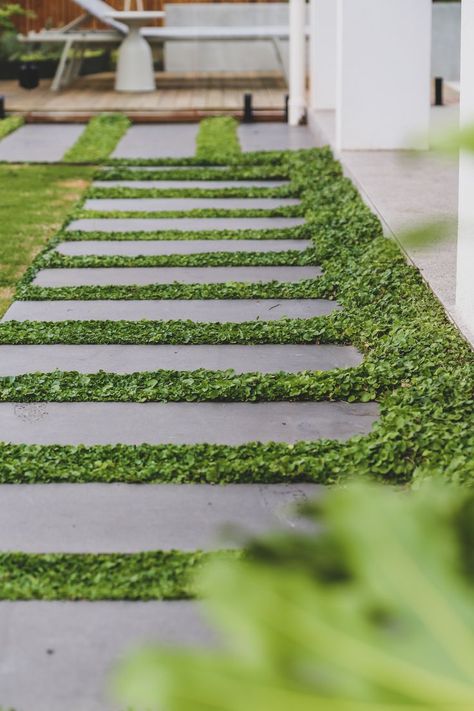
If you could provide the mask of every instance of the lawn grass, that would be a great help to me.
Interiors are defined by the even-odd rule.
[[[34,258],[44,245],[58,229],[73,205],[87,186],[92,175],[92,169],[66,166],[0,165],[0,315],[4,313],[11,301],[15,284]]]
[[[131,124],[130,120],[123,114],[117,113],[115,114],[101,114],[92,118],[76,142],[66,153],[63,158],[64,162],[81,163],[87,163],[100,162],[106,159],[113,151],[120,140],[127,131]]]
[[[24,119],[19,116],[10,116],[0,121],[0,140],[2,139],[19,128],[24,124]]]

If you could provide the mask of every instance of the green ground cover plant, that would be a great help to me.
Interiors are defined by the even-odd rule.
[[[0,453],[0,479],[38,481],[174,481],[247,482],[308,481],[331,483],[365,475],[400,484],[441,472],[446,478],[474,482],[473,401],[474,365],[472,352],[451,324],[416,270],[407,264],[395,244],[383,237],[381,227],[326,149],[245,157],[246,165],[253,159],[255,169],[279,162],[303,202],[306,225],[295,233],[313,238],[312,257],[324,268],[324,276],[302,285],[166,285],[139,292],[161,298],[191,297],[236,298],[274,294],[279,298],[322,297],[339,301],[344,310],[313,319],[235,324],[208,324],[185,322],[12,322],[0,324],[0,343],[345,343],[357,346],[366,356],[360,367],[324,373],[268,375],[194,372],[183,387],[181,374],[173,371],[117,376],[108,373],[85,377],[77,373],[22,376],[1,381],[5,399],[93,399],[107,397],[107,390],[114,399],[278,399],[318,399],[379,400],[382,414],[369,436],[356,437],[345,443],[327,441],[292,445],[254,444],[237,447],[210,445],[189,446],[31,447],[4,445]],[[30,285],[39,267],[58,258],[49,249],[36,262],[18,289],[20,298],[67,297],[138,295],[138,289],[116,291],[44,289]],[[278,236],[294,236],[295,230],[281,230]],[[80,233],[66,233],[66,238],[79,238]],[[63,231],[51,246],[64,239]]]
[[[241,150],[237,134],[237,122],[234,118],[222,116],[221,117],[206,119],[200,122],[199,130],[196,142],[196,156],[197,160],[212,162],[220,162],[224,163],[230,161],[240,158]]]
[[[46,554],[0,553],[0,600],[132,600],[183,599],[194,597],[197,591],[194,581],[196,573],[214,556],[235,557],[238,553],[224,552],[184,552],[171,550],[126,554],[115,553],[105,554]]]
[[[15,284],[36,255],[58,229],[73,205],[87,185],[91,175],[91,170],[87,168],[74,168],[66,166],[0,165],[1,198],[0,203],[0,314],[4,312],[10,302],[13,295]]]
[[[124,114],[101,114],[91,119],[83,132],[72,148],[69,149],[64,156],[63,161],[73,163],[98,163],[107,159],[130,126],[131,122]]]
[[[24,118],[17,116],[10,116],[0,121],[0,140],[16,130],[21,127],[24,123]]]
[[[200,583],[206,598],[207,615],[224,638],[220,650],[194,650],[159,646],[135,653],[122,665],[114,685],[121,703],[137,709],[165,708],[169,711],[264,711],[315,711],[468,711],[474,707],[474,618],[472,602],[474,575],[474,500],[472,492],[432,485],[410,494],[359,484],[334,490],[323,498],[304,507],[307,531],[287,532],[251,541],[244,559],[236,562],[216,562],[202,572]]]

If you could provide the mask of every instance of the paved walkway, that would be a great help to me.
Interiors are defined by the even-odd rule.
[[[61,161],[64,155],[75,143],[85,128],[84,124],[29,124],[22,127],[0,141],[0,161],[13,162],[31,162],[50,163]]]
[[[35,485],[3,486],[0,502],[0,537],[3,549],[30,552],[127,552],[162,549],[213,549],[222,544],[222,523],[238,524],[256,532],[296,526],[290,505],[318,491],[314,485],[253,485],[223,486],[87,484]],[[198,603],[190,602],[32,602],[0,603],[0,703],[25,711],[103,711],[110,708],[104,698],[104,678],[118,656],[135,645],[156,640],[194,644],[211,644],[213,636],[202,619]],[[343,440],[357,433],[368,433],[378,415],[377,405],[339,402],[184,402],[168,403],[110,402],[32,403],[0,403],[0,428],[4,439],[19,443],[90,444],[103,443],[207,443],[292,442],[326,437]],[[91,373],[101,371],[123,373],[170,368],[184,371],[201,368],[267,373],[352,366],[361,362],[361,356],[353,347],[306,345],[232,346],[122,346],[112,344],[101,346],[0,346],[0,370],[3,375],[66,369]],[[305,222],[302,218],[266,217],[244,218],[191,218],[184,212],[182,217],[160,219],[149,217],[92,218],[75,221],[70,229],[103,230],[103,240],[64,242],[56,248],[68,255],[195,253],[206,251],[276,251],[276,241],[224,240],[219,232],[223,227],[238,230],[251,226],[282,230],[278,250],[295,248],[294,240],[285,240],[285,227]],[[180,319],[221,323],[277,319],[283,316],[303,318],[330,313],[339,307],[335,302],[318,299],[256,300],[177,300],[165,301],[16,301],[4,319],[61,321],[68,319]],[[44,285],[158,283],[222,283],[230,279],[257,282],[272,279],[287,281],[320,277],[320,267],[290,267],[111,268],[43,270],[35,282]],[[118,243],[113,230],[134,231],[138,228],[156,232],[158,226],[197,231],[216,230],[214,240],[167,242],[132,239]],[[155,200],[93,200],[86,206],[98,210],[176,209],[176,198]],[[199,201],[199,207],[235,207],[237,203],[258,210],[270,204],[264,200],[221,200]],[[192,181],[173,181],[173,189],[196,184]],[[181,208],[194,207],[196,201],[179,200]],[[236,184],[219,181],[221,189]],[[308,248],[308,242],[303,239],[297,247]]]

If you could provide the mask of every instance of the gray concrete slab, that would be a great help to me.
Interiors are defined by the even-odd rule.
[[[311,148],[316,146],[316,142],[310,130],[307,126],[290,127],[284,123],[256,123],[254,124],[240,124],[238,131],[240,143],[243,151],[294,150]]]
[[[194,156],[196,148],[196,138],[199,128],[199,124],[178,124],[163,124],[133,125],[119,143],[112,155],[115,158],[144,158],[148,159],[157,158],[177,158]]]
[[[0,346],[0,376],[9,376],[32,372],[73,371],[92,373],[103,371],[115,373],[129,373],[162,370],[177,370],[190,371],[201,368],[217,371],[231,369],[238,373],[255,372],[265,373],[313,371],[358,366],[364,357],[352,346],[318,345],[258,345],[254,346],[226,345],[211,346],[199,345],[29,345],[24,346]]]
[[[242,538],[236,531],[245,535],[258,535],[280,530],[290,530],[303,525],[295,510],[296,505],[316,495],[320,488],[310,484],[261,485],[254,484],[217,486],[202,484],[170,484],[148,485],[105,484],[62,484],[2,485],[0,501],[0,542],[2,551],[19,551],[31,553],[129,553],[157,550],[206,550],[242,546]]]
[[[123,705],[110,702],[106,689],[118,661],[135,649],[158,642],[202,647],[216,644],[216,639],[198,603],[185,601],[119,602],[55,602],[29,601],[25,602],[0,602],[0,684],[2,704],[5,709],[13,708],[17,711],[123,711]]]
[[[377,403],[315,402],[276,402],[266,403],[202,402],[144,403],[126,402],[18,403],[2,402],[0,406],[0,431],[5,442],[20,444],[94,445],[99,444],[194,444],[203,443],[236,445],[254,442],[283,442],[314,441],[323,438],[345,440],[354,435],[369,433],[379,414]]]
[[[273,209],[290,206],[299,205],[301,200],[290,198],[184,198],[110,198],[90,199],[85,202],[84,209],[105,212],[112,212],[117,211],[126,212],[130,211],[141,212],[186,211],[197,209]]]
[[[284,252],[290,250],[304,251],[312,246],[312,242],[308,240],[287,240],[283,239],[269,240],[248,240],[222,239],[220,240],[92,240],[64,242],[58,245],[57,251],[62,254],[70,256],[84,256],[88,255],[105,256],[109,255],[120,256],[146,256],[205,253],[216,252]]]
[[[185,171],[194,170],[229,170],[229,165],[198,165],[194,164],[188,165],[171,165],[127,165],[117,166],[123,169],[134,171],[167,171],[174,170],[172,171],[181,170]],[[104,170],[118,169],[116,165],[104,167]]]
[[[27,124],[0,141],[0,161],[15,162],[54,162],[61,161],[66,151],[71,148],[86,126],[75,124]]]
[[[266,299],[232,300],[101,300],[89,301],[69,300],[47,301],[15,301],[4,316],[3,321],[16,320],[20,321],[107,320],[190,320],[196,322],[238,323],[255,320],[274,321],[283,318],[311,318],[315,316],[327,315],[341,307],[336,302],[320,299],[294,300],[274,300]]]
[[[283,282],[292,282],[319,277],[321,273],[320,267],[306,266],[265,266],[257,267],[249,266],[247,267],[135,267],[113,268],[80,268],[46,269],[40,271],[33,280],[33,284],[45,287],[80,286],[91,285],[143,285],[176,283],[199,284],[235,282],[251,283],[276,281]]]
[[[183,218],[85,218],[72,221],[67,228],[67,231],[79,231],[92,232],[96,231],[109,232],[131,232],[188,231],[197,232],[201,231],[224,230],[238,231],[247,230],[284,229],[299,226],[305,223],[304,218],[280,217],[224,218]]]
[[[289,181],[279,180],[230,180],[226,181],[206,180],[148,180],[150,181],[139,180],[135,181],[131,180],[95,180],[92,185],[94,187],[107,188],[113,188],[118,187],[122,188],[143,189],[202,189],[219,190],[241,188],[277,188],[289,184]]]

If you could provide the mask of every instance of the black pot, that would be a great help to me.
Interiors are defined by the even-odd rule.
[[[40,82],[39,73],[38,67],[33,63],[28,62],[21,65],[19,73],[19,86],[25,89],[30,90],[34,89],[38,87]]]

